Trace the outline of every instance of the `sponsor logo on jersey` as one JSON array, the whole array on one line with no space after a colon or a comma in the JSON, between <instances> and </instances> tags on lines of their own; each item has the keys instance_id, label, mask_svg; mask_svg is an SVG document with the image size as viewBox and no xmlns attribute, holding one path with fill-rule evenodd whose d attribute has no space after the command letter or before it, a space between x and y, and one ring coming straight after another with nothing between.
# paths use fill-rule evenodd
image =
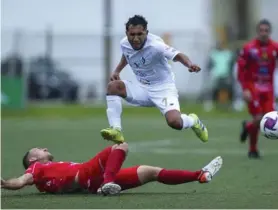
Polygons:
<instances>
[{"instance_id":1,"label":"sponsor logo on jersey","mask_svg":"<svg viewBox=\"0 0 278 210\"><path fill-rule=\"evenodd\" d=\"M264 51L262 54L262 59L266 61L267 59L268 61L268 56L267 52Z\"/></svg>"}]
</instances>

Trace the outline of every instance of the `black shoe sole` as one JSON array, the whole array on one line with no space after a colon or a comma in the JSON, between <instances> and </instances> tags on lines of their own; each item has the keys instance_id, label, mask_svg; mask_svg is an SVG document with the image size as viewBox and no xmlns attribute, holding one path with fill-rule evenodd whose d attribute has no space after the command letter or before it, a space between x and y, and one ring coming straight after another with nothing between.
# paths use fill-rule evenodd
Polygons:
<instances>
[{"instance_id":1,"label":"black shoe sole","mask_svg":"<svg viewBox=\"0 0 278 210\"><path fill-rule=\"evenodd\" d=\"M260 152L249 152L248 154L248 158L251 159L261 159L261 157L259 153Z\"/></svg>"},{"instance_id":2,"label":"black shoe sole","mask_svg":"<svg viewBox=\"0 0 278 210\"><path fill-rule=\"evenodd\" d=\"M242 129L240 133L240 141L241 143L245 143L248 137L248 132L246 128L246 126L247 122L245 121L243 121L242 124Z\"/></svg>"}]
</instances>

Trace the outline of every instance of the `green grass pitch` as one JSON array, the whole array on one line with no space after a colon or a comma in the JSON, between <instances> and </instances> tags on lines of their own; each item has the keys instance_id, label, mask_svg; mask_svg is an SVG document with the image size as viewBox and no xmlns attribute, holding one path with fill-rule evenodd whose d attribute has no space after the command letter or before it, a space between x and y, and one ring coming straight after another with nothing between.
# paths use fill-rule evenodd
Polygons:
<instances>
[{"instance_id":1,"label":"green grass pitch","mask_svg":"<svg viewBox=\"0 0 278 210\"><path fill-rule=\"evenodd\" d=\"M175 131L168 128L163 118L158 111L154 111L150 114L142 109L136 109L131 113L124 114L123 122L125 137L130 146L130 151L124 167L141 164L145 164L174 169L183 169L194 170L199 169L216 156L221 155L224 160L223 167L217 176L208 184L190 183L177 186L168 186L156 183L151 183L139 188L124 192L120 196L108 197L102 197L88 194L66 195L48 195L38 193L34 187L26 188L20 191L10 191L2 190L2 208L57 208L118 208L220 208L278 208L277 198L278 194L278 141L271 141L261 137L260 146L263 156L263 160L248 160L247 155L247 144L240 144L238 138L240 123L243 116L231 114L222 115L206 114L200 114L208 128L210 139L208 143L200 142L191 130L183 131ZM70 116L56 116L55 112L41 117L33 115L15 116L7 117L8 113L2 120L2 149L1 153L2 163L2 177L7 178L19 175L24 172L21 162L23 154L30 148L38 146L47 147L54 155L56 160L71 161L85 161L92 157L97 152L110 143L100 139L99 130L108 126L104 110L99 111L91 112L82 115Z\"/></svg>"}]
</instances>

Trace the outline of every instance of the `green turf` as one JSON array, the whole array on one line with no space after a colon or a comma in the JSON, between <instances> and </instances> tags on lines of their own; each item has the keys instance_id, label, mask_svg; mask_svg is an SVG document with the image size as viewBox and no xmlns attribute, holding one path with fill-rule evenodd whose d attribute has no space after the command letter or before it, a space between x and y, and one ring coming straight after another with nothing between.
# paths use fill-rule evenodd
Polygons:
<instances>
[{"instance_id":1,"label":"green turf","mask_svg":"<svg viewBox=\"0 0 278 210\"><path fill-rule=\"evenodd\" d=\"M106 113L105 106L101 105L91 105L93 106L75 105L77 104L70 105L57 104L44 107L43 108L37 105L29 105L27 108L23 109L1 108L1 115L3 119L12 118L24 118L32 116L38 118L82 118L87 118L93 116L103 117ZM216 117L237 118L246 116L246 112L233 112L230 108L214 109L210 112L205 112L202 106L202 104L183 101L181 103L181 110L186 113L191 112L195 112L203 116L212 117L212 118ZM154 108L148 108L129 106L124 106L124 114L130 115L141 116L152 116L156 117L159 113L158 109Z\"/></svg>"},{"instance_id":2,"label":"green turf","mask_svg":"<svg viewBox=\"0 0 278 210\"><path fill-rule=\"evenodd\" d=\"M196 138L191 130L181 132L172 130L168 127L158 112L150 117L146 114L140 117L133 115L124 115L123 123L126 138L130 144L130 152L126 161L125 166L145 164L171 168L194 170L200 168L209 161L216 156L221 155L224 160L223 168L211 183L207 184L190 183L177 186L170 186L154 183L126 192L119 196L113 197L101 197L93 195L51 195L39 194L34 187L27 188L20 191L8 191L2 190L2 208L107 208L245 208L278 208L277 155L278 141L272 141L261 138L260 145L264 156L264 160L249 160L246 156L247 145L243 145L238 142L238 133L240 118L222 117L205 116L204 122L208 125L211 140L207 143L202 143ZM34 146L44 146L49 148L57 160L84 161L109 144L100 138L99 130L107 126L106 116L90 116L74 119L60 118L37 118L31 117L2 119L2 178L13 177L22 173L21 158L26 150Z\"/></svg>"}]
</instances>

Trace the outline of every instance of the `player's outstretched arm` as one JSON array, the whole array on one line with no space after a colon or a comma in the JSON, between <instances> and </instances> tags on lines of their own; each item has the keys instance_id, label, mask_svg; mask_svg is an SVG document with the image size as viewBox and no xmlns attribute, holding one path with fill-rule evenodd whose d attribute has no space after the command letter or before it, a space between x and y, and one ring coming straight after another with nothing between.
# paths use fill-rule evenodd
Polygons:
<instances>
[{"instance_id":1,"label":"player's outstretched arm","mask_svg":"<svg viewBox=\"0 0 278 210\"><path fill-rule=\"evenodd\" d=\"M191 59L190 61L189 57L182 53L178 53L174 58L173 61L175 62L179 62L183 64L185 66L189 68L192 64Z\"/></svg>"},{"instance_id":2,"label":"player's outstretched arm","mask_svg":"<svg viewBox=\"0 0 278 210\"><path fill-rule=\"evenodd\" d=\"M198 72L202 69L197 65L194 65L189 58L189 57L170 46L165 44L163 41L159 40L158 40L156 44L157 44L156 47L159 53L165 58L165 57L169 60L171 60L175 62L179 62L181 63L188 68L190 72Z\"/></svg>"},{"instance_id":3,"label":"player's outstretched arm","mask_svg":"<svg viewBox=\"0 0 278 210\"><path fill-rule=\"evenodd\" d=\"M199 66L192 64L191 59L190 61L189 57L182 53L178 53L174 58L173 61L182 63L184 66L188 67L190 72L198 72L202 69Z\"/></svg>"},{"instance_id":4,"label":"player's outstretched arm","mask_svg":"<svg viewBox=\"0 0 278 210\"><path fill-rule=\"evenodd\" d=\"M126 67L127 63L125 56L124 57L123 53L120 61L115 70L115 71L119 73Z\"/></svg>"},{"instance_id":5,"label":"player's outstretched arm","mask_svg":"<svg viewBox=\"0 0 278 210\"><path fill-rule=\"evenodd\" d=\"M112 74L110 79L111 81L116 80L120 80L120 76L119 75L122 70L126 67L127 63L126 59L124 55L123 54L119 63L116 68Z\"/></svg>"},{"instance_id":6,"label":"player's outstretched arm","mask_svg":"<svg viewBox=\"0 0 278 210\"><path fill-rule=\"evenodd\" d=\"M1 188L11 190L18 190L28 185L32 185L33 183L33 178L32 174L28 173L17 178L13 178L11 179L5 180L1 178Z\"/></svg>"}]
</instances>

